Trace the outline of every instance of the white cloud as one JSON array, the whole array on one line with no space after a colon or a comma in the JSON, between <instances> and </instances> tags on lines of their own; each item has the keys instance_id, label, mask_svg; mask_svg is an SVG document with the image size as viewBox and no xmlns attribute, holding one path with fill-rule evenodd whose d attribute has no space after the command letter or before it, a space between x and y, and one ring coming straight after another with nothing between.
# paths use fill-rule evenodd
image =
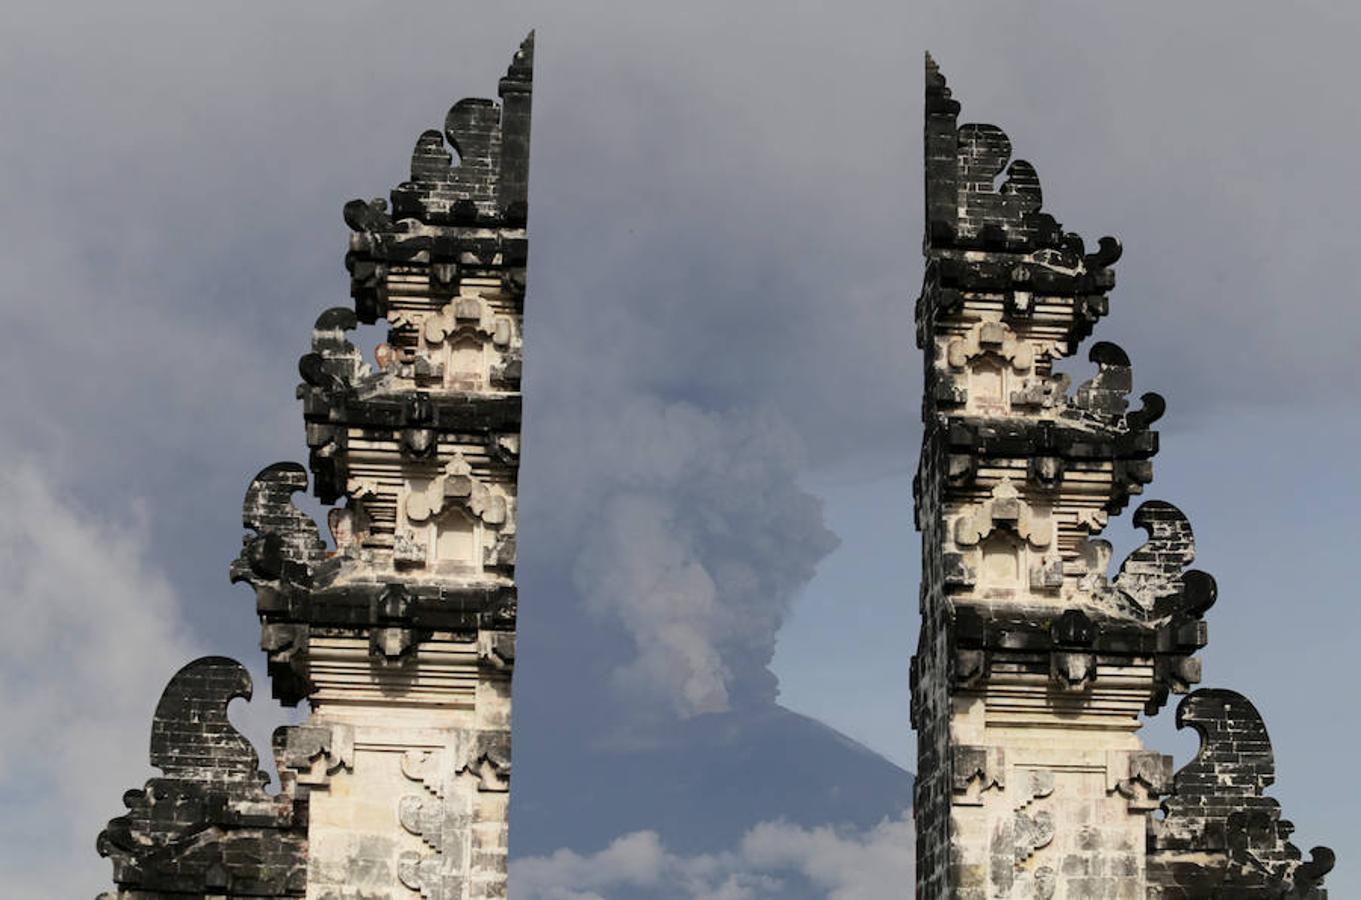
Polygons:
<instances>
[{"instance_id":1,"label":"white cloud","mask_svg":"<svg viewBox=\"0 0 1361 900\"><path fill-rule=\"evenodd\" d=\"M52 475L33 462L20 460L0 468L0 572L6 572L6 648L0 659L0 705L5 711L0 737L0 880L7 897L89 896L109 886L110 865L95 854L95 837L109 819L124 812L120 796L155 774L146 761L151 717L164 685L177 669L200 653L187 634L176 593L150 557L147 511L141 505L114 513L86 509L64 494ZM256 739L269 727L267 704L254 703L245 716L234 715Z\"/></svg>"},{"instance_id":2,"label":"white cloud","mask_svg":"<svg viewBox=\"0 0 1361 900\"><path fill-rule=\"evenodd\" d=\"M914 841L911 820L890 820L862 832L829 827L807 828L783 822L764 822L751 829L733 851L685 856L668 851L655 831L642 831L624 835L596 854L586 855L563 849L550 855L518 859L511 864L510 897L514 900L611 900L658 897L689 900L774 900L815 891L829 900L875 900L900 894L914 880Z\"/></svg>"},{"instance_id":3,"label":"white cloud","mask_svg":"<svg viewBox=\"0 0 1361 900\"><path fill-rule=\"evenodd\" d=\"M848 836L830 827L807 829L783 823L763 823L750 831L743 841L742 855L754 867L768 870L795 869L818 887L826 889L828 900L864 900L894 896L913 883L915 840L911 820L884 821L863 834Z\"/></svg>"}]
</instances>

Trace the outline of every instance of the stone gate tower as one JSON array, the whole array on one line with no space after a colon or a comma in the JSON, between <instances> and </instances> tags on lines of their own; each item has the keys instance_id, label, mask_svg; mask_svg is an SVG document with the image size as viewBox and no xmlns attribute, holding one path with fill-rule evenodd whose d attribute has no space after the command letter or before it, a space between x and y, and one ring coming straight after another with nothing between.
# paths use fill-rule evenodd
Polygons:
<instances>
[{"instance_id":1,"label":"stone gate tower","mask_svg":"<svg viewBox=\"0 0 1361 900\"><path fill-rule=\"evenodd\" d=\"M1104 237L1093 251L1043 211L1036 169L1011 157L1010 139L994 125L957 125L960 107L928 56L925 99L926 271L916 314L918 344L925 354L924 438L915 489L917 526L922 535L921 638L912 668L913 723L920 741L915 803L919 898L1320 898L1333 853L1316 847L1308 863L1288 840L1293 827L1263 790L1274 781L1273 755L1263 723L1249 700L1227 690L1195 690L1177 707L1177 725L1197 730L1202 742L1196 758L1173 775L1170 758L1142 747L1139 715L1157 713L1172 693L1187 694L1202 674L1195 654L1208 640L1203 616L1217 597L1214 578L1195 569L1191 527L1179 509L1159 500L1139 504L1132 519L1149 537L1110 574L1111 546L1096 536L1150 481L1164 399L1148 392L1131 405L1131 362L1117 345L1097 341L1087 351L1096 372L1074 390L1053 363L1075 354L1107 311L1120 244Z\"/></svg>"},{"instance_id":2,"label":"stone gate tower","mask_svg":"<svg viewBox=\"0 0 1361 900\"><path fill-rule=\"evenodd\" d=\"M288 704L309 703L307 723L279 729L273 738L282 791L268 795L255 751L226 719L230 700L251 695L250 677L237 661L213 657L190 663L171 680L154 715L150 759L164 774L123 797L129 811L101 832L98 851L112 860L118 898L275 897L470 900L505 897L510 753L510 706L516 618L516 508L533 35L519 49L499 87L500 100L464 99L450 109L442 131L426 131L416 143L409 177L384 201L346 203L353 307L324 311L298 367L310 466L282 462L262 470L246 492L243 517L249 532L230 576L254 587L274 696ZM333 547L290 498L310 485L326 507ZM347 339L348 330L382 321L389 330L369 362Z\"/></svg>"}]
</instances>

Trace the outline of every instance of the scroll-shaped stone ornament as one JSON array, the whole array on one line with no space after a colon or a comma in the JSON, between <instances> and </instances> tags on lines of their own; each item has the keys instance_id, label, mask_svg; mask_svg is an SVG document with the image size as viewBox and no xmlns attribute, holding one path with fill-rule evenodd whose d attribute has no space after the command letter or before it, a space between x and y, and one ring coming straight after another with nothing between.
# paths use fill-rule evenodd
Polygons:
<instances>
[{"instance_id":1,"label":"scroll-shaped stone ornament","mask_svg":"<svg viewBox=\"0 0 1361 900\"><path fill-rule=\"evenodd\" d=\"M1198 618L1212 606L1218 594L1213 577L1202 571L1185 569L1195 558L1194 534L1188 519L1177 507L1164 501L1147 501L1137 508L1132 519L1133 524L1147 531L1148 540L1125 558L1111 584L1129 598L1151 618L1164 618L1176 615Z\"/></svg>"},{"instance_id":2,"label":"scroll-shaped stone ornament","mask_svg":"<svg viewBox=\"0 0 1361 900\"><path fill-rule=\"evenodd\" d=\"M1033 814L1020 810L1014 814L1015 864L1019 866L1025 863L1038 851L1053 841L1056 833L1056 828L1052 813L1042 810Z\"/></svg>"},{"instance_id":3,"label":"scroll-shaped stone ornament","mask_svg":"<svg viewBox=\"0 0 1361 900\"><path fill-rule=\"evenodd\" d=\"M947 346L946 358L950 368L965 369L971 361L985 354L992 354L1004 360L1018 373L1026 373L1034 368L1035 356L1033 347L1029 341L1018 338L1007 324L999 320L987 320L976 323L962 336L951 340Z\"/></svg>"},{"instance_id":4,"label":"scroll-shaped stone ornament","mask_svg":"<svg viewBox=\"0 0 1361 900\"><path fill-rule=\"evenodd\" d=\"M1141 408L1129 412L1128 396L1133 391L1133 374L1129 357L1122 348L1112 342L1101 341L1092 345L1088 355L1089 361L1097 365L1098 370L1095 376L1079 385L1071 399L1070 411L1077 418L1087 418L1125 430L1141 431L1147 429L1165 413L1166 404L1161 395L1151 392L1141 395Z\"/></svg>"},{"instance_id":5,"label":"scroll-shaped stone ornament","mask_svg":"<svg viewBox=\"0 0 1361 900\"><path fill-rule=\"evenodd\" d=\"M427 223L471 223L481 218L503 215L523 221L522 208L512 216L509 206L523 207L523 186L509 184L503 164L507 155L520 156L528 149L503 131L503 108L491 100L471 98L458 101L447 113L443 132L431 129L421 134L412 155L410 178L391 193L397 218L418 218ZM532 34L523 44L501 85L508 117L512 106L519 106L519 95L527 96L532 77L533 39Z\"/></svg>"},{"instance_id":6,"label":"scroll-shaped stone ornament","mask_svg":"<svg viewBox=\"0 0 1361 900\"><path fill-rule=\"evenodd\" d=\"M130 813L110 821L97 840L98 852L113 861L115 883L138 896L195 896L262 897L302 896L306 886L306 823L290 789L273 798L263 790L268 778L259 768L259 758L253 746L229 722L226 709L232 700L252 696L251 676L239 662L221 657L205 657L185 665L169 682L154 713L149 759L163 774L123 797Z\"/></svg>"},{"instance_id":7,"label":"scroll-shaped stone ornament","mask_svg":"<svg viewBox=\"0 0 1361 900\"><path fill-rule=\"evenodd\" d=\"M330 393L338 393L352 388L362 379L372 375L372 369L357 348L345 337L345 333L357 327L358 319L354 311L344 307L333 307L323 312L315 321L312 340L312 351L299 360L299 371L305 382L304 389L309 386Z\"/></svg>"},{"instance_id":8,"label":"scroll-shaped stone ornament","mask_svg":"<svg viewBox=\"0 0 1361 900\"><path fill-rule=\"evenodd\" d=\"M991 858L989 877L992 887L991 897L1024 897L1027 887L1033 896L1038 867L1032 872L1029 863L1037 852L1050 844L1056 836L1056 824L1052 813L1047 810L1019 810L995 821L989 840L989 854ZM1049 881L1049 874L1045 874L1044 882Z\"/></svg>"},{"instance_id":9,"label":"scroll-shaped stone ornament","mask_svg":"<svg viewBox=\"0 0 1361 900\"><path fill-rule=\"evenodd\" d=\"M959 236L1003 244L1021 244L1031 242L1040 223L1035 219L1042 206L1043 196L1038 176L1033 166L1024 160L1011 161L1012 147L1009 137L998 126L983 124L966 124L958 128L959 184L963 195L964 215L959 222ZM998 186L997 179L1005 172L1005 180Z\"/></svg>"},{"instance_id":10,"label":"scroll-shaped stone ornament","mask_svg":"<svg viewBox=\"0 0 1361 900\"><path fill-rule=\"evenodd\" d=\"M353 231L370 234L394 231L394 223L387 211L387 201L383 198L375 198L368 201L357 199L349 200L343 207L343 220Z\"/></svg>"},{"instance_id":11,"label":"scroll-shaped stone ornament","mask_svg":"<svg viewBox=\"0 0 1361 900\"><path fill-rule=\"evenodd\" d=\"M1090 538L1079 541L1076 571L1080 572L1076 586L1078 593L1087 601L1111 614L1136 621L1156 623L1168 630L1167 650L1178 650L1190 655L1207 641L1200 618L1213 605L1216 595L1215 579L1206 572L1184 568L1195 559L1194 537L1188 520L1178 508L1163 501L1147 501L1137 508L1131 521L1149 534L1145 543L1126 556L1113 579L1108 575L1113 548L1107 540Z\"/></svg>"},{"instance_id":12,"label":"scroll-shaped stone ornament","mask_svg":"<svg viewBox=\"0 0 1361 900\"><path fill-rule=\"evenodd\" d=\"M454 732L448 744L441 749L408 751L401 758L402 773L425 788L421 793L404 795L398 803L398 818L404 829L417 836L431 849L430 855L409 851L399 858L398 873L403 884L429 898L458 898L471 860L465 859L465 836L472 821L476 793L484 791L504 792L509 789L510 761L510 733L506 731L482 731L465 729Z\"/></svg>"},{"instance_id":13,"label":"scroll-shaped stone ornament","mask_svg":"<svg viewBox=\"0 0 1361 900\"><path fill-rule=\"evenodd\" d=\"M399 802L398 817L403 827L409 832L420 837L432 849L442 852L445 812L443 806L438 800L434 800L423 795L404 795Z\"/></svg>"},{"instance_id":14,"label":"scroll-shaped stone ornament","mask_svg":"<svg viewBox=\"0 0 1361 900\"><path fill-rule=\"evenodd\" d=\"M1128 356L1122 348L1112 342L1100 341L1092 345L1088 355L1088 360L1098 366L1097 374L1077 388L1073 398L1074 406L1091 414L1114 417L1123 414L1128 406L1127 398L1133 387L1132 368Z\"/></svg>"},{"instance_id":15,"label":"scroll-shaped stone ornament","mask_svg":"<svg viewBox=\"0 0 1361 900\"><path fill-rule=\"evenodd\" d=\"M1023 771L1018 788L1013 791L1013 811L1024 811L1037 801L1047 798L1053 794L1056 786L1055 772L1051 769L1031 768Z\"/></svg>"},{"instance_id":16,"label":"scroll-shaped stone ornament","mask_svg":"<svg viewBox=\"0 0 1361 900\"><path fill-rule=\"evenodd\" d=\"M1130 431L1141 431L1146 430L1163 416L1166 410L1166 402L1162 395L1155 392L1146 392L1141 395L1141 408L1126 413L1124 419L1125 428Z\"/></svg>"},{"instance_id":17,"label":"scroll-shaped stone ornament","mask_svg":"<svg viewBox=\"0 0 1361 900\"><path fill-rule=\"evenodd\" d=\"M267 652L274 697L293 706L311 692L304 659L308 626L302 613L314 584L316 568L326 559L327 551L315 521L293 503L292 495L307 488L307 471L297 463L285 462L269 466L256 475L246 493L242 514L244 526L252 531L244 536L242 553L232 562L229 573L232 583L245 581L256 591L257 611L261 618L261 648Z\"/></svg>"},{"instance_id":18,"label":"scroll-shaped stone ornament","mask_svg":"<svg viewBox=\"0 0 1361 900\"><path fill-rule=\"evenodd\" d=\"M1141 504L1134 513L1131 523L1147 532L1149 538L1141 547L1130 553L1122 563L1112 584L1146 609L1152 610L1158 600L1180 593L1182 588L1182 570L1195 559L1194 536L1188 519L1178 508L1164 501L1148 501Z\"/></svg>"},{"instance_id":19,"label":"scroll-shaped stone ornament","mask_svg":"<svg viewBox=\"0 0 1361 900\"><path fill-rule=\"evenodd\" d=\"M1263 793L1275 780L1274 756L1267 730L1254 704L1238 693L1220 689L1201 689L1185 697L1177 709L1177 726L1194 728L1201 740L1196 757L1174 775L1172 794L1163 803L1164 819L1150 819L1150 881L1157 886L1185 891L1182 896L1231 897L1312 897L1332 864L1332 850L1315 847L1310 863L1302 862L1300 850L1287 840L1294 826L1280 816L1279 803Z\"/></svg>"},{"instance_id":20,"label":"scroll-shaped stone ornament","mask_svg":"<svg viewBox=\"0 0 1361 900\"><path fill-rule=\"evenodd\" d=\"M282 585L307 586L315 566L326 557L326 545L314 520L294 504L291 495L307 489L308 479L306 469L297 463L283 462L266 467L257 474L248 488L243 502L242 519L244 527L254 532L243 537L243 551L229 568L232 582L245 581L255 587L275 583Z\"/></svg>"}]
</instances>

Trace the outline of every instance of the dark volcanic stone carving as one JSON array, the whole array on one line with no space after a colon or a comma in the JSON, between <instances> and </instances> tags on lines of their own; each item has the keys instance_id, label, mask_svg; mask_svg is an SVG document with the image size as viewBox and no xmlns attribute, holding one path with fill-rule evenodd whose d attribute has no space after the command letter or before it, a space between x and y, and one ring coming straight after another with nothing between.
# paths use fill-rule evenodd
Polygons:
<instances>
[{"instance_id":1,"label":"dark volcanic stone carving","mask_svg":"<svg viewBox=\"0 0 1361 900\"><path fill-rule=\"evenodd\" d=\"M1192 727L1202 740L1195 758L1175 774L1172 793L1161 805L1166 817L1149 821L1150 881L1153 896L1246 898L1323 897L1317 886L1332 866L1333 854L1328 848L1313 848L1311 861L1302 863L1300 850L1288 841L1294 825L1281 817L1279 803L1263 793L1275 780L1274 756L1265 726L1255 706L1239 693L1219 689L1201 689L1185 697L1177 709L1177 727Z\"/></svg>"},{"instance_id":2,"label":"dark volcanic stone carving","mask_svg":"<svg viewBox=\"0 0 1361 900\"><path fill-rule=\"evenodd\" d=\"M314 520L295 506L291 495L307 489L308 479L303 467L295 463L277 463L259 472L248 489L243 505L243 525L255 533L244 536L242 554L231 564L230 575L232 582L246 581L256 590L257 611L262 620L261 647L266 652L274 697L293 706L311 691L300 655L306 644L308 624L306 614L313 585L313 571L324 559L327 551Z\"/></svg>"},{"instance_id":3,"label":"dark volcanic stone carving","mask_svg":"<svg viewBox=\"0 0 1361 900\"><path fill-rule=\"evenodd\" d=\"M110 821L97 840L98 852L114 861L114 880L127 897L203 896L258 897L302 896L306 887L306 800L295 797L291 782L275 797L264 792L268 777L259 770L256 750L227 720L227 705L235 698L250 698L252 690L250 675L238 662L220 657L204 657L185 666L170 680L154 713L149 760L165 774L123 795L129 814Z\"/></svg>"},{"instance_id":4,"label":"dark volcanic stone carving","mask_svg":"<svg viewBox=\"0 0 1361 900\"><path fill-rule=\"evenodd\" d=\"M1133 515L1132 524L1148 531L1149 540L1125 559L1113 581L1114 586L1132 599L1142 608L1150 611L1167 598L1181 593L1183 589L1182 570L1195 559L1194 539L1190 524L1184 514L1172 504L1161 501L1148 501L1138 507Z\"/></svg>"}]
</instances>

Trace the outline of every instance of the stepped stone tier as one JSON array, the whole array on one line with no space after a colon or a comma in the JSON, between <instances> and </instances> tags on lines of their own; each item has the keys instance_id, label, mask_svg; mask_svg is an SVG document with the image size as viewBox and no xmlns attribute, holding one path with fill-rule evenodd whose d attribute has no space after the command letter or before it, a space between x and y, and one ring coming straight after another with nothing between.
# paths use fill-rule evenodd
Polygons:
<instances>
[{"instance_id":1,"label":"stepped stone tier","mask_svg":"<svg viewBox=\"0 0 1361 900\"><path fill-rule=\"evenodd\" d=\"M353 307L323 311L299 367L309 466L283 462L262 470L246 491L244 547L230 575L253 586L274 696L288 704L309 703L308 721L276 730L273 741L282 789L269 794L256 752L227 720L227 703L252 694L251 678L239 662L215 657L193 661L172 678L154 715L150 761L164 773L123 798L129 810L99 835L98 852L112 859L117 898L273 897L473 900L506 896L511 680L515 657L516 490L520 435L520 387L533 35L520 47L499 87L500 100L464 99L450 109L443 128L419 136L409 177L384 200L346 203ZM325 506L333 548L292 498L310 485ZM367 362L346 332L382 320L388 334Z\"/></svg>"},{"instance_id":2,"label":"stepped stone tier","mask_svg":"<svg viewBox=\"0 0 1361 900\"><path fill-rule=\"evenodd\" d=\"M1110 574L1111 545L1096 536L1150 483L1164 399L1148 392L1131 404L1131 361L1114 343L1094 342L1086 354L1096 371L1074 390L1053 364L1078 352L1107 310L1121 245L1107 236L1091 249L1042 210L1040 182L1030 163L1011 159L1010 139L995 125L957 124L960 107L931 57L926 57L924 286L916 307L917 342L925 358L924 437L915 490L915 515L923 546L920 644L912 665L912 722L920 737L915 806L919 898L1320 898L1334 854L1316 847L1307 862L1288 839L1294 828L1264 791L1274 780L1272 749L1262 719L1248 699L1225 689L1191 689L1202 680L1196 653L1208 641L1204 615L1217 598L1214 578L1189 566L1196 555L1189 520L1169 502L1145 501L1132 514L1149 538ZM1200 734L1199 753L1174 775L1171 758L1144 748L1138 735L1141 714L1157 713L1172 694L1183 694L1175 722Z\"/></svg>"}]
</instances>

